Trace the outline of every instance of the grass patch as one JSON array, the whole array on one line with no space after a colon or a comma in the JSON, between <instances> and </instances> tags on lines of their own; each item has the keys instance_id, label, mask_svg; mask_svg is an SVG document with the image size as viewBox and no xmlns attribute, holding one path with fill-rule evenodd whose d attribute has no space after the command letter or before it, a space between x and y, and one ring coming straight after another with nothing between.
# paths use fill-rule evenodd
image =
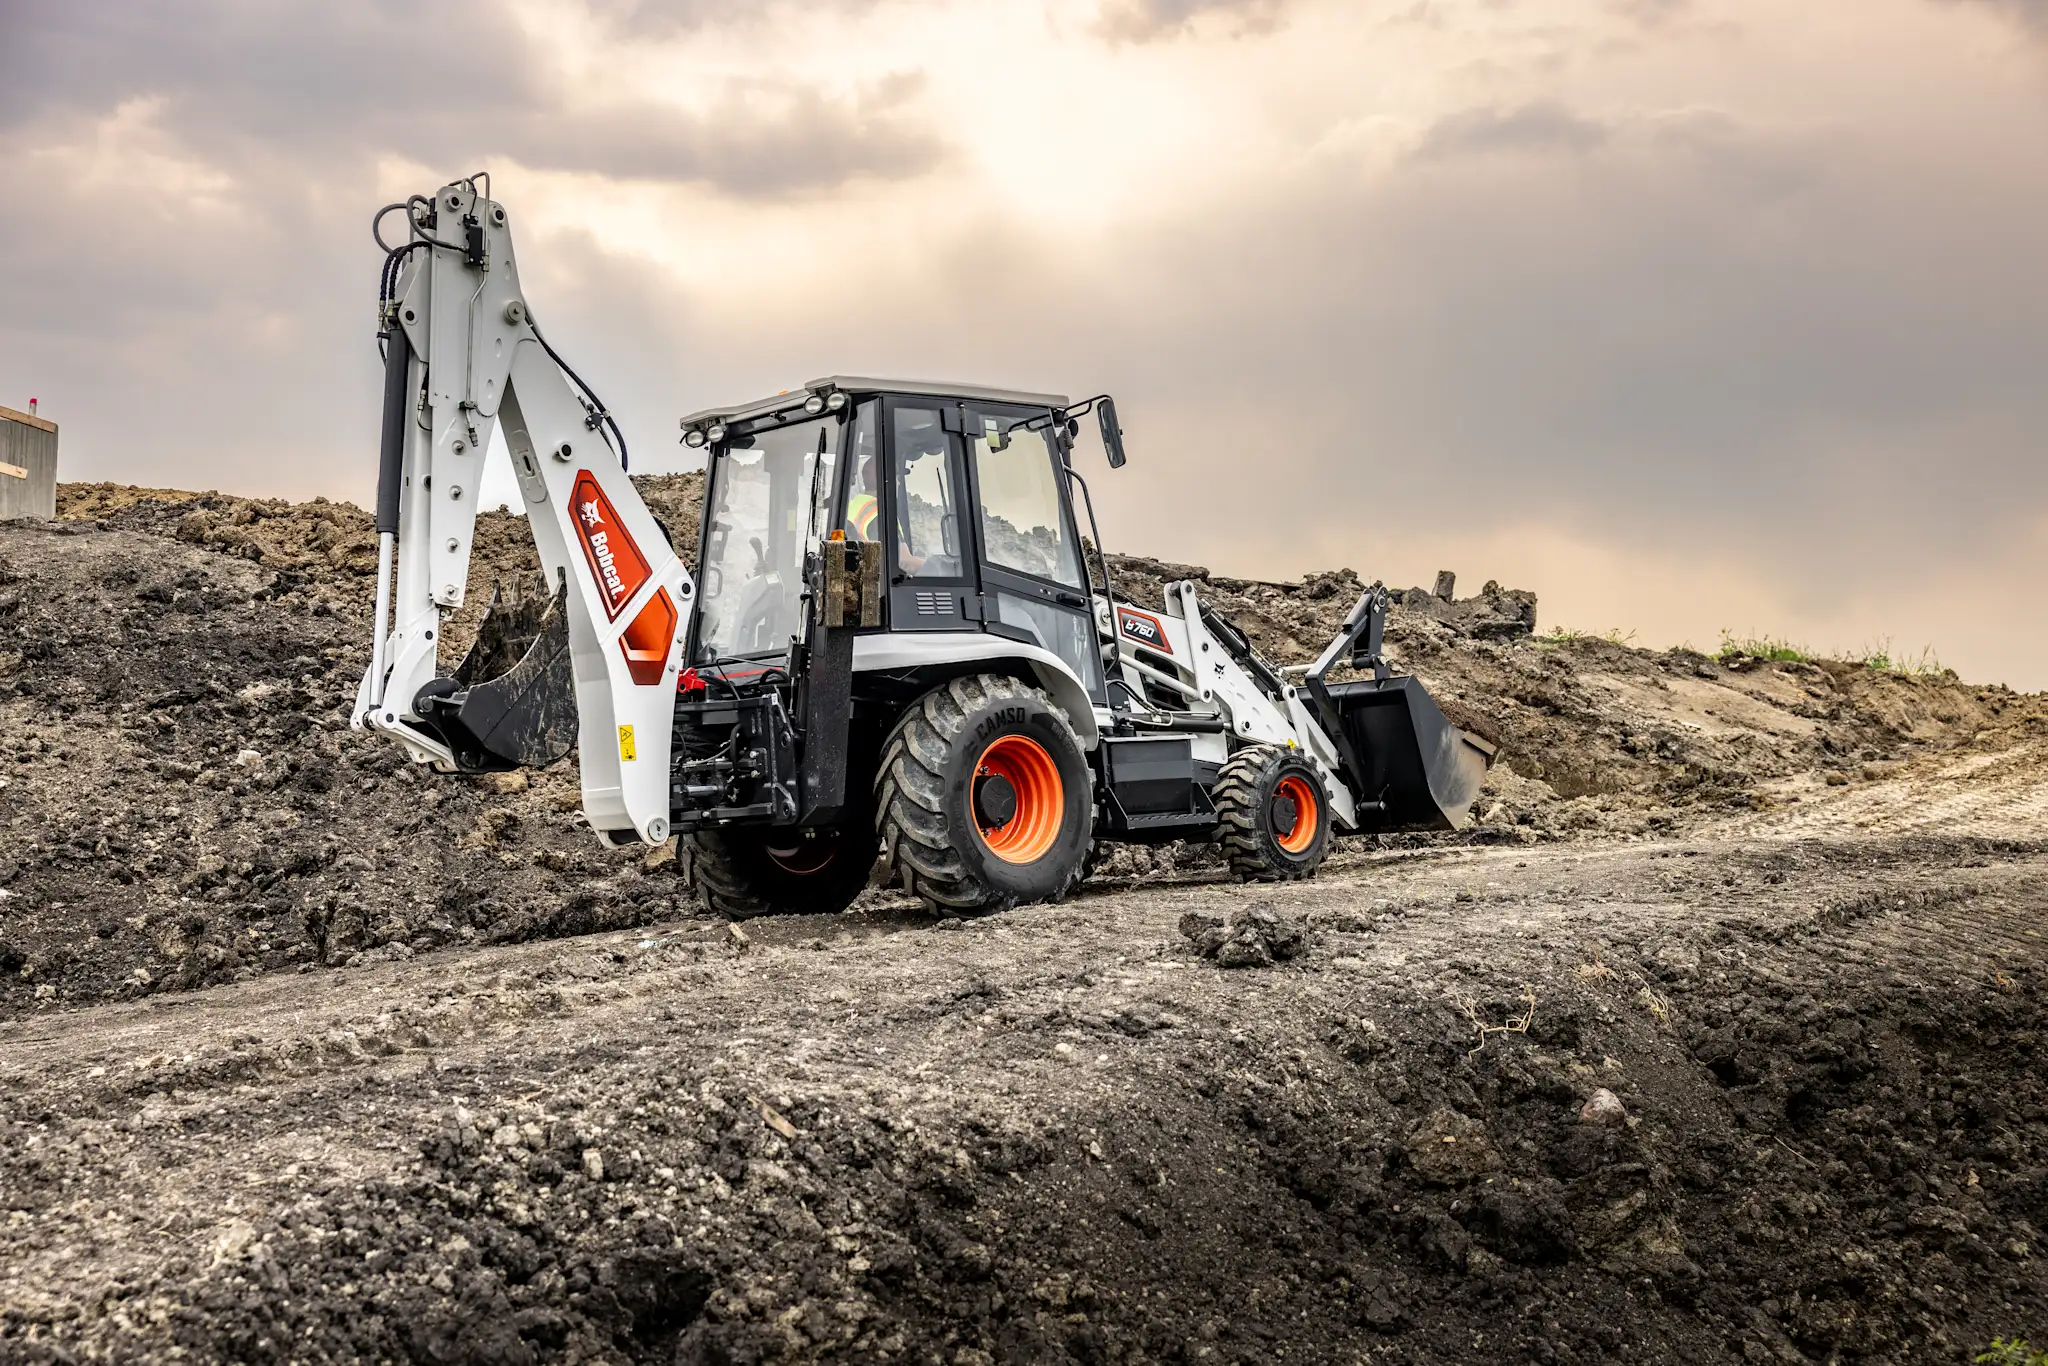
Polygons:
<instances>
[{"instance_id":1,"label":"grass patch","mask_svg":"<svg viewBox=\"0 0 2048 1366\"><path fill-rule=\"evenodd\" d=\"M1716 657L1724 663L1745 658L1773 662L1806 663L1826 662L1854 664L1874 670L1918 677L1940 677L1948 673L1931 647L1925 647L1915 654L1898 653L1887 638L1857 653L1823 654L1785 639L1766 636L1742 637L1725 630Z\"/></svg>"},{"instance_id":2,"label":"grass patch","mask_svg":"<svg viewBox=\"0 0 2048 1366\"><path fill-rule=\"evenodd\" d=\"M1895 651L1889 639L1885 639L1870 647L1855 661L1869 668L1920 677L1937 677L1949 672L1940 662L1931 646L1922 648L1917 654L1908 654ZM2043 1356L2044 1366L2048 1366L2048 1356Z\"/></svg>"},{"instance_id":3,"label":"grass patch","mask_svg":"<svg viewBox=\"0 0 2048 1366\"><path fill-rule=\"evenodd\" d=\"M1767 661L1808 663L1816 660L1819 656L1786 640L1767 636L1755 637L1739 637L1724 629L1717 657L1724 662L1735 658L1753 658Z\"/></svg>"},{"instance_id":4,"label":"grass patch","mask_svg":"<svg viewBox=\"0 0 2048 1366\"><path fill-rule=\"evenodd\" d=\"M1989 1350L1976 1356L1973 1360L1981 1366L2048 1366L2048 1351L2032 1348L2025 1339L2007 1340L2000 1338L1994 1339Z\"/></svg>"}]
</instances>

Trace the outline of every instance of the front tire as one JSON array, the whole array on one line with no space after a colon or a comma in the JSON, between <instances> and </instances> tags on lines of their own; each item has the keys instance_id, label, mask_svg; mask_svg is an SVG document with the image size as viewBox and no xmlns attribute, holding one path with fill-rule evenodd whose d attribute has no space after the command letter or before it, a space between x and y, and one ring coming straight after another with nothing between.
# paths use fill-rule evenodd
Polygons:
<instances>
[{"instance_id":1,"label":"front tire","mask_svg":"<svg viewBox=\"0 0 2048 1366\"><path fill-rule=\"evenodd\" d=\"M1092 843L1092 779L1073 726L1044 693L1006 676L981 675L953 680L929 692L907 709L885 743L876 784L885 881L894 881L942 914L977 914L1065 896L1079 883Z\"/></svg>"},{"instance_id":2,"label":"front tire","mask_svg":"<svg viewBox=\"0 0 2048 1366\"><path fill-rule=\"evenodd\" d=\"M1260 745L1243 749L1224 766L1211 793L1218 816L1217 836L1234 875L1241 881L1272 882L1312 878L1327 853L1333 825L1322 780L1314 768L1300 756L1272 746Z\"/></svg>"},{"instance_id":3,"label":"front tire","mask_svg":"<svg viewBox=\"0 0 2048 1366\"><path fill-rule=\"evenodd\" d=\"M846 909L868 885L879 849L873 833L863 827L849 831L807 832L781 828L738 827L695 832L680 841L699 900L712 912L733 921L780 914L836 914Z\"/></svg>"}]
</instances>

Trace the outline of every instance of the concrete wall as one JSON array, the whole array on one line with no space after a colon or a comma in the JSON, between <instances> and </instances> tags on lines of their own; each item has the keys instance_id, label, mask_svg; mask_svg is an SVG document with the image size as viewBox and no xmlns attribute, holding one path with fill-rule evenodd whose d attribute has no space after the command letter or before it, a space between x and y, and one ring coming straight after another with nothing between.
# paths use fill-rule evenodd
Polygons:
<instances>
[{"instance_id":1,"label":"concrete wall","mask_svg":"<svg viewBox=\"0 0 2048 1366\"><path fill-rule=\"evenodd\" d=\"M28 518L52 518L55 514L55 490L57 474L57 424L0 406L0 521Z\"/></svg>"}]
</instances>

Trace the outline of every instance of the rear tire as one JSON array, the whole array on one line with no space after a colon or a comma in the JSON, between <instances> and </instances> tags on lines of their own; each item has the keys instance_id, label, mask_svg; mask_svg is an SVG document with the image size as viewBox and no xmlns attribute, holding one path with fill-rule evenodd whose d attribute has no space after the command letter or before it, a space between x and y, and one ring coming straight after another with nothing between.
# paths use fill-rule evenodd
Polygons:
<instances>
[{"instance_id":1,"label":"rear tire","mask_svg":"<svg viewBox=\"0 0 2048 1366\"><path fill-rule=\"evenodd\" d=\"M1072 725L1043 693L1006 676L981 675L953 680L929 692L908 708L885 742L876 784L885 882L896 882L941 914L978 914L1065 896L1079 883L1092 845L1092 778Z\"/></svg>"},{"instance_id":2,"label":"rear tire","mask_svg":"<svg viewBox=\"0 0 2048 1366\"><path fill-rule=\"evenodd\" d=\"M1244 748L1223 767L1211 795L1219 818L1216 837L1235 876L1241 881L1272 882L1312 878L1328 851L1332 822L1322 778L1305 759L1276 747L1261 745Z\"/></svg>"},{"instance_id":3,"label":"rear tire","mask_svg":"<svg viewBox=\"0 0 2048 1366\"><path fill-rule=\"evenodd\" d=\"M696 832L679 840L679 852L686 854L698 899L712 912L734 921L781 914L836 914L846 909L867 886L879 852L875 837L867 830L820 832L809 838L799 830L740 827Z\"/></svg>"}]
</instances>

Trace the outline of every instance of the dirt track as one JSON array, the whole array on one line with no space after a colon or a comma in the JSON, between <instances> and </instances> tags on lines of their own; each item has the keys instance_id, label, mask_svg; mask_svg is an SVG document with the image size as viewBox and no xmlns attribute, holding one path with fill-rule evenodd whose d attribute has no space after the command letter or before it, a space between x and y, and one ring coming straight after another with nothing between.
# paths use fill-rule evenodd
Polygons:
<instances>
[{"instance_id":1,"label":"dirt track","mask_svg":"<svg viewBox=\"0 0 2048 1366\"><path fill-rule=\"evenodd\" d=\"M77 525L0 534L0 702L9 840L0 857L0 1360L551 1360L1964 1362L1996 1336L2048 1336L2048 1084L2042 1076L2048 788L2043 700L1931 678L1517 638L1514 595L1406 607L1393 636L1407 664L1509 747L1468 836L1347 844L1315 885L1282 891L1220 884L1199 858L1121 857L1072 903L940 925L881 895L845 917L724 925L691 917L670 863L595 852L561 772L514 792L432 781L337 728L360 655L356 511L70 489ZM1310 926L1307 951L1280 966L1227 971L1195 955L1179 922L1265 904ZM1349 599L1341 585L1216 582L1211 588L1276 656L1298 652ZM1165 571L1124 561L1127 590Z\"/></svg>"}]
</instances>

